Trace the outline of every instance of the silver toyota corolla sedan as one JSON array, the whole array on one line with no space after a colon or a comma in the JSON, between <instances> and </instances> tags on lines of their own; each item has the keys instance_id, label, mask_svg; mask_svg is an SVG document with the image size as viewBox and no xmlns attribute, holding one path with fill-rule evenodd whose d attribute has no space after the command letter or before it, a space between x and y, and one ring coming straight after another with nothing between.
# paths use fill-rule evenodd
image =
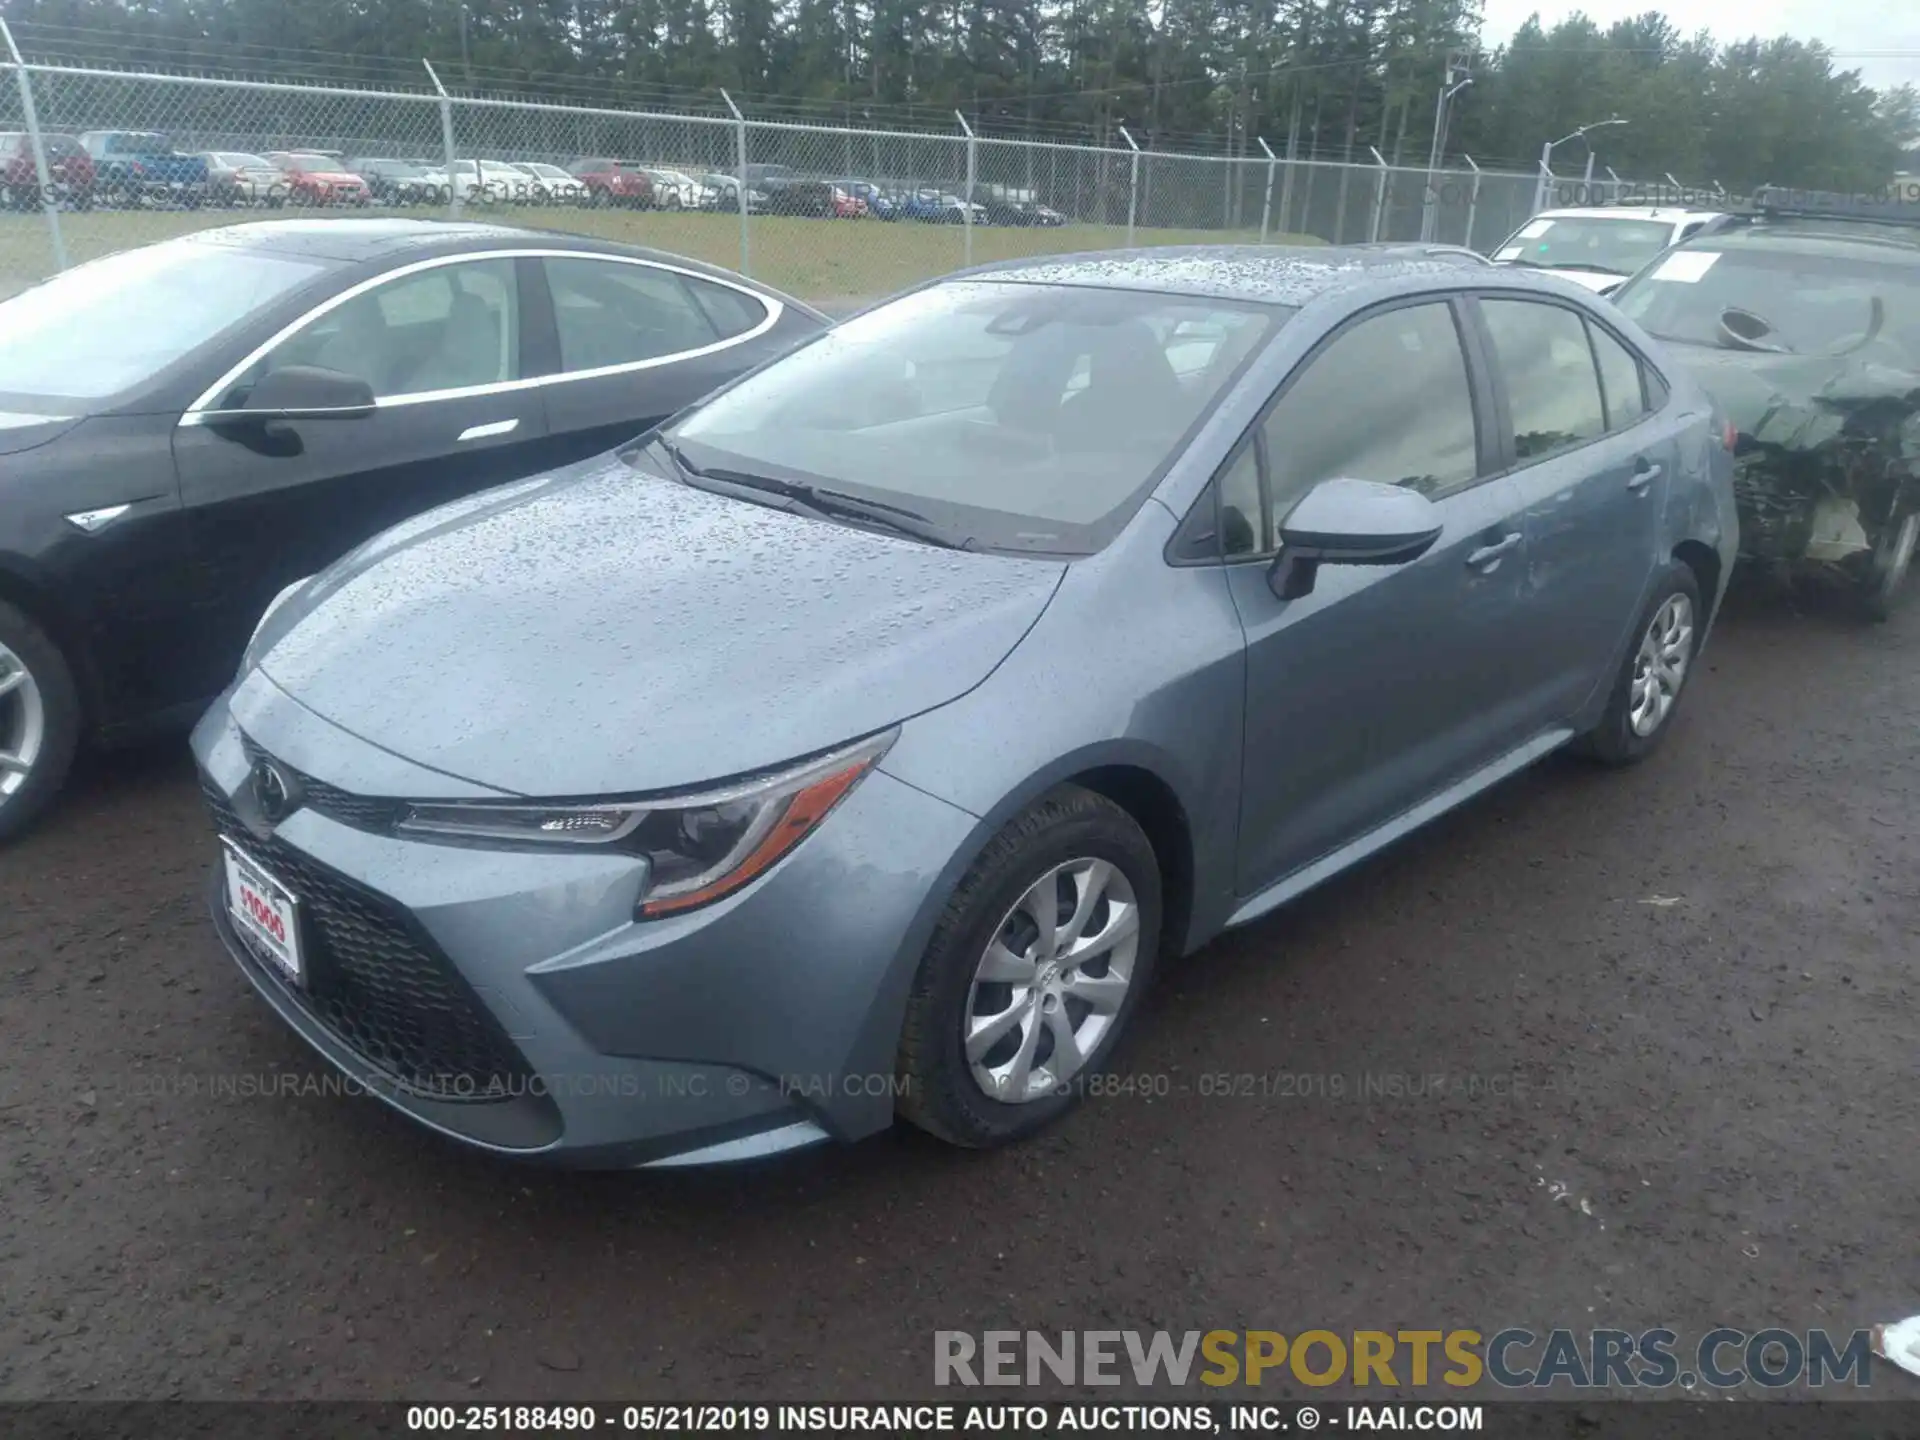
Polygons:
<instances>
[{"instance_id":1,"label":"silver toyota corolla sedan","mask_svg":"<svg viewBox=\"0 0 1920 1440\"><path fill-rule=\"evenodd\" d=\"M911 1121L964 1146L1013 1141L1061 1115L1108 1064L1154 973L1564 745L1614 765L1644 758L1664 737L1719 601L1737 548L1728 437L1703 394L1623 316L1566 282L1436 252L1173 248L986 267L906 293L753 372L623 450L428 512L280 595L193 743L220 837L212 913L238 966L288 1024L352 1080L432 1129L502 1154L620 1167L733 1160Z\"/></svg>"}]
</instances>

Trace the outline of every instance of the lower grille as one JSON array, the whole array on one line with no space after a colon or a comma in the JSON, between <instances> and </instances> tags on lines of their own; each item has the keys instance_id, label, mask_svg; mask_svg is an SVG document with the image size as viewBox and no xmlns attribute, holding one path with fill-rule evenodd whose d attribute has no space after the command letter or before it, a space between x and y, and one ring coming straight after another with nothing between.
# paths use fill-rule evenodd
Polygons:
<instances>
[{"instance_id":1,"label":"lower grille","mask_svg":"<svg viewBox=\"0 0 1920 1440\"><path fill-rule=\"evenodd\" d=\"M435 1099L482 1102L506 1100L529 1093L534 1079L522 1056L443 956L384 898L270 836L264 839L248 830L221 793L202 784L216 827L295 892L300 902L308 983L304 988L287 985L270 967L252 962L302 1008L371 1068L404 1089Z\"/></svg>"}]
</instances>

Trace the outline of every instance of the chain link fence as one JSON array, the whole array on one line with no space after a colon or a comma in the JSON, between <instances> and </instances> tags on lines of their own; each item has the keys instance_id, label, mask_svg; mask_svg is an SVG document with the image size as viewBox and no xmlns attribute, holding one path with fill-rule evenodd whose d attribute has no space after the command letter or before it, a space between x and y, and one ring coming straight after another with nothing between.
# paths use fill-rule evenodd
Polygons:
<instances>
[{"instance_id":1,"label":"chain link fence","mask_svg":"<svg viewBox=\"0 0 1920 1440\"><path fill-rule=\"evenodd\" d=\"M385 213L480 217L648 245L740 270L807 299L845 307L970 264L1036 254L1160 244L1427 241L1490 250L1546 200L1565 204L1553 177L1450 167L1435 173L1384 164L1291 159L1266 151L1217 157L1138 150L1123 130L1119 146L1067 144L974 135L961 116L949 135L750 119L726 96L724 114L668 114L449 92L426 65L418 90L381 90L138 72L28 61L0 39L0 297L99 255L201 229L294 212L317 221Z\"/></svg>"}]
</instances>

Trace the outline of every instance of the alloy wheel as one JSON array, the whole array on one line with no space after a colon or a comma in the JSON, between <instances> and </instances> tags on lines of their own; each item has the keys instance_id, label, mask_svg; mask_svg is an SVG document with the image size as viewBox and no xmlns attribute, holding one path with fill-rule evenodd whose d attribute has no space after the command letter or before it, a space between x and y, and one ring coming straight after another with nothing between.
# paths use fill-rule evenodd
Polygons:
<instances>
[{"instance_id":1,"label":"alloy wheel","mask_svg":"<svg viewBox=\"0 0 1920 1440\"><path fill-rule=\"evenodd\" d=\"M1676 704L1692 658L1694 630L1693 604L1688 594L1672 594L1655 613L1641 641L1635 658L1629 705L1629 722L1635 735L1645 738L1652 735L1662 726Z\"/></svg>"},{"instance_id":2,"label":"alloy wheel","mask_svg":"<svg viewBox=\"0 0 1920 1440\"><path fill-rule=\"evenodd\" d=\"M990 1098L1009 1104L1022 1104L1052 1096L1082 1070L1114 1026L1132 983L1140 940L1140 911L1131 883L1114 864L1097 858L1081 858L1050 868L1021 895L998 925L976 967L962 1021L964 1054L976 1084Z\"/></svg>"},{"instance_id":3,"label":"alloy wheel","mask_svg":"<svg viewBox=\"0 0 1920 1440\"><path fill-rule=\"evenodd\" d=\"M47 744L46 704L39 686L23 660L5 645L0 643L0 806L25 785Z\"/></svg>"}]
</instances>

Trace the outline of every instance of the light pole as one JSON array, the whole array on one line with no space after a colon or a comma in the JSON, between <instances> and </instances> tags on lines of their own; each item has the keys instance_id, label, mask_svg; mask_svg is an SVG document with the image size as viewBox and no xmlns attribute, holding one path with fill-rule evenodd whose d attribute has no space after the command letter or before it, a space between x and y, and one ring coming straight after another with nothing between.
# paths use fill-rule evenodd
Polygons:
<instances>
[{"instance_id":1,"label":"light pole","mask_svg":"<svg viewBox=\"0 0 1920 1440\"><path fill-rule=\"evenodd\" d=\"M1455 81L1455 65L1450 59L1437 95L1435 117L1427 177L1427 183L1420 238L1424 242L1431 241L1436 226L1437 196L1436 176L1443 154L1449 107L1454 96L1474 82L1470 75Z\"/></svg>"},{"instance_id":2,"label":"light pole","mask_svg":"<svg viewBox=\"0 0 1920 1440\"><path fill-rule=\"evenodd\" d=\"M1589 123L1564 136L1543 145L1539 164L1534 209L1535 214L1546 207L1546 194L1551 176L1550 163L1552 153L1556 147L1575 139L1585 140L1591 130L1613 125L1626 125L1628 121L1616 115L1605 120ZM1589 142L1587 176L1590 181L1593 153Z\"/></svg>"}]
</instances>

